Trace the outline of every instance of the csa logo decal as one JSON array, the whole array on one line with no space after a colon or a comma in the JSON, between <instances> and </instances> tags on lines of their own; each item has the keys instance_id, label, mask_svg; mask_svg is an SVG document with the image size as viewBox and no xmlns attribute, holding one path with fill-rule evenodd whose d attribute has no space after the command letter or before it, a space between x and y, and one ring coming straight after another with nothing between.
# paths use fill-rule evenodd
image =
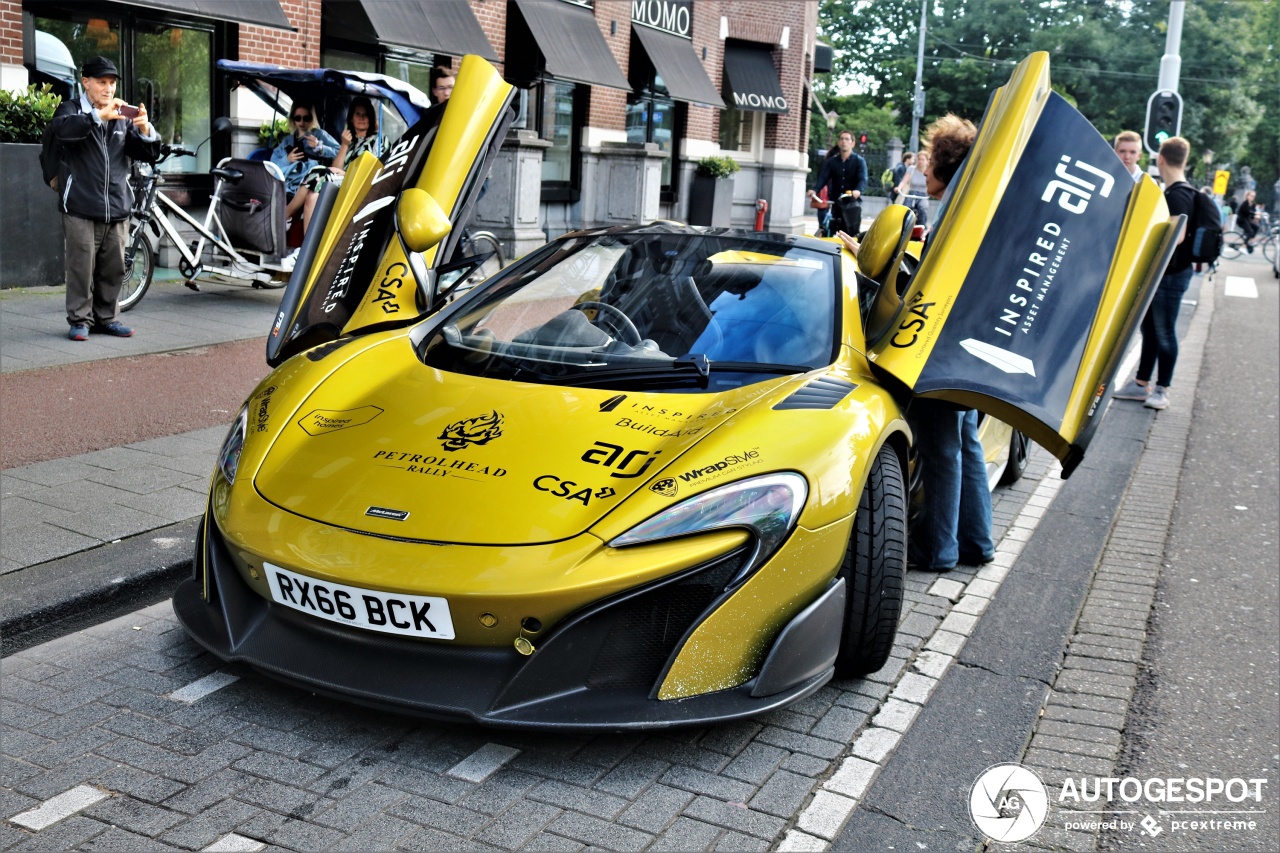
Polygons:
<instances>
[{"instance_id":1,"label":"csa logo decal","mask_svg":"<svg viewBox=\"0 0 1280 853\"><path fill-rule=\"evenodd\" d=\"M592 499L602 500L612 497L616 494L615 490L609 487L596 488L579 484L571 480L562 479L554 475L547 474L537 477L533 482L534 488L565 500L579 501L583 506L588 506Z\"/></svg>"},{"instance_id":2,"label":"csa logo decal","mask_svg":"<svg viewBox=\"0 0 1280 853\"><path fill-rule=\"evenodd\" d=\"M677 481L673 478L664 478L657 481L650 486L650 490L662 496L670 498L675 497L678 491L678 486Z\"/></svg>"},{"instance_id":3,"label":"csa logo decal","mask_svg":"<svg viewBox=\"0 0 1280 853\"><path fill-rule=\"evenodd\" d=\"M444 449L450 451L462 450L471 445L484 445L502 436L503 416L495 410L488 414L461 420L445 427L438 437Z\"/></svg>"}]
</instances>

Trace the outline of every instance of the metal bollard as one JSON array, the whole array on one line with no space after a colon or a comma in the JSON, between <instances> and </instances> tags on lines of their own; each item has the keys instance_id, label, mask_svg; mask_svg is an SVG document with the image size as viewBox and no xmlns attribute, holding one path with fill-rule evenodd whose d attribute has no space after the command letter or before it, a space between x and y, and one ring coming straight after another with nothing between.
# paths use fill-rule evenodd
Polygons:
<instances>
[{"instance_id":1,"label":"metal bollard","mask_svg":"<svg viewBox=\"0 0 1280 853\"><path fill-rule=\"evenodd\" d=\"M755 231L760 232L765 230L764 221L769 206L767 200L761 199L757 199L755 203L756 210Z\"/></svg>"}]
</instances>

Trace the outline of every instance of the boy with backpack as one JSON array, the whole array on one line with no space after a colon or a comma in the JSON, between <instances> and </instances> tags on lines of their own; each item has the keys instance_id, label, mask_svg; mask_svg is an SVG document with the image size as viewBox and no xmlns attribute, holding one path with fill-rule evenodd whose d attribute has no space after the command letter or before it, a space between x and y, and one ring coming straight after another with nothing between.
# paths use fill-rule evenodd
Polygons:
<instances>
[{"instance_id":1,"label":"boy with backpack","mask_svg":"<svg viewBox=\"0 0 1280 853\"><path fill-rule=\"evenodd\" d=\"M1185 167L1190 148L1189 143L1181 137L1171 137L1162 143L1157 158L1157 167L1165 186L1165 196L1171 217L1181 214L1188 216L1187 224L1141 325L1142 337L1140 358L1136 377L1113 395L1116 399L1142 401L1148 408L1163 410L1169 407L1168 391L1171 384L1178 353L1176 325L1181 302L1191 280L1194 262L1213 263L1221 246L1221 229L1220 218L1211 201L1185 180ZM1159 364L1154 387L1150 378Z\"/></svg>"}]
</instances>

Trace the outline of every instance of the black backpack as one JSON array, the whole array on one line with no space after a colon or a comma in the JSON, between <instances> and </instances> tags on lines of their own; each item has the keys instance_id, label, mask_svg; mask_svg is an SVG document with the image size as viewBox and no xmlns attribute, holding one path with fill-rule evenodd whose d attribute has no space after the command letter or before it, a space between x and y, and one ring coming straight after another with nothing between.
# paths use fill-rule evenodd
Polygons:
<instances>
[{"instance_id":1,"label":"black backpack","mask_svg":"<svg viewBox=\"0 0 1280 853\"><path fill-rule=\"evenodd\" d=\"M51 121L45 128L42 134L41 148L39 158L43 180L46 186L50 186L56 193L60 188L54 184L54 180L59 178L61 165L63 160L63 145L53 136L53 122ZM55 113L55 118L67 103L63 103Z\"/></svg>"},{"instance_id":2,"label":"black backpack","mask_svg":"<svg viewBox=\"0 0 1280 853\"><path fill-rule=\"evenodd\" d=\"M1223 232L1220 209L1213 199L1204 193L1197 191L1190 183L1182 182L1174 186L1184 186L1193 194L1192 211L1187 224L1186 242L1190 243L1190 260L1195 263L1212 264L1217 260L1221 252L1223 243Z\"/></svg>"}]
</instances>

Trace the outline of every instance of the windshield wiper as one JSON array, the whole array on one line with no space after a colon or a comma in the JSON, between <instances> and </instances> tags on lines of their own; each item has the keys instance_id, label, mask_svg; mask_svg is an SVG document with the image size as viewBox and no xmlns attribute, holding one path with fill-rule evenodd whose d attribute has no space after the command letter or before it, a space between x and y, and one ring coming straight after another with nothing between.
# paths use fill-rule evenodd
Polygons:
<instances>
[{"instance_id":1,"label":"windshield wiper","mask_svg":"<svg viewBox=\"0 0 1280 853\"><path fill-rule=\"evenodd\" d=\"M712 365L719 372L738 372L782 375L804 373L814 368L803 365L777 364L765 364L750 362L713 362L701 354L691 354L657 365L637 365L596 369L554 380L554 384L570 386L584 386L602 382L628 381L664 384L690 380L697 381L702 388L709 387L709 378Z\"/></svg>"}]
</instances>

